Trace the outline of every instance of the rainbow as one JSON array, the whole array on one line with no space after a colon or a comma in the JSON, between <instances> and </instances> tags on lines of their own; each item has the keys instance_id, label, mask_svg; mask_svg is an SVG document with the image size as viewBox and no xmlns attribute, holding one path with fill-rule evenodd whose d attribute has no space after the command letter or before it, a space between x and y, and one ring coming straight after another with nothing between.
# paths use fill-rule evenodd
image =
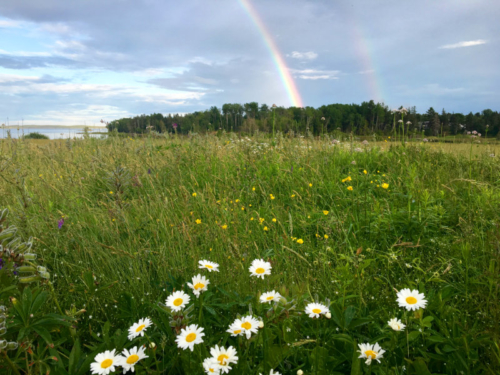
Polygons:
<instances>
[{"instance_id":1,"label":"rainbow","mask_svg":"<svg viewBox=\"0 0 500 375\"><path fill-rule=\"evenodd\" d=\"M251 4L250 0L238 0L241 5L255 25L261 35L279 73L282 82L289 98L291 105L295 107L303 107L303 102L294 80L276 44L253 5Z\"/></svg>"}]
</instances>

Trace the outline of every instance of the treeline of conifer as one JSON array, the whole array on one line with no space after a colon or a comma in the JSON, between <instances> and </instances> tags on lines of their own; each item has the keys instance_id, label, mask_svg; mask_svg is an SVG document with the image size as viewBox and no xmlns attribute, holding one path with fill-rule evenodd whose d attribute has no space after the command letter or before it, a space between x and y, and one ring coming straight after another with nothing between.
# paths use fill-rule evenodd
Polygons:
<instances>
[{"instance_id":1,"label":"treeline of conifer","mask_svg":"<svg viewBox=\"0 0 500 375\"><path fill-rule=\"evenodd\" d=\"M370 101L360 104L335 104L325 105L318 108L308 107L303 108L270 106L254 102L243 104L225 104L220 108L214 106L207 110L184 114L165 115L157 113L115 120L107 124L108 130L129 133L145 133L149 131L164 132L175 132L180 134L225 131L252 133L256 131L270 132L275 131L304 133L309 131L316 135L335 131L350 132L361 135L367 135L375 133L386 134L404 129L407 134L417 133L429 136L465 134L469 131L477 131L483 135L494 136L500 135L500 113L487 108L481 112L465 114L447 112L443 109L440 114L431 107L426 113L418 113L415 107L390 109L385 104Z\"/></svg>"}]
</instances>

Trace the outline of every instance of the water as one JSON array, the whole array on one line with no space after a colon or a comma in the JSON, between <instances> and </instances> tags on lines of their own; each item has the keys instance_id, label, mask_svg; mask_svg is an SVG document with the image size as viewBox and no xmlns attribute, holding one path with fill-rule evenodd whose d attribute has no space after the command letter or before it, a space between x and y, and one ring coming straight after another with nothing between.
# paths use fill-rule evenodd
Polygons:
<instances>
[{"instance_id":1,"label":"water","mask_svg":"<svg viewBox=\"0 0 500 375\"><path fill-rule=\"evenodd\" d=\"M13 138L19 138L32 132L37 132L41 134L45 135L51 139L83 138L83 131L84 127L54 127L32 126L18 127L8 129L6 128L0 128L0 138L7 138L7 131L10 130L11 136ZM107 128L103 127L104 128L94 128L89 131L89 136L96 137L107 136L102 134L92 134L97 132L102 133L107 133Z\"/></svg>"}]
</instances>

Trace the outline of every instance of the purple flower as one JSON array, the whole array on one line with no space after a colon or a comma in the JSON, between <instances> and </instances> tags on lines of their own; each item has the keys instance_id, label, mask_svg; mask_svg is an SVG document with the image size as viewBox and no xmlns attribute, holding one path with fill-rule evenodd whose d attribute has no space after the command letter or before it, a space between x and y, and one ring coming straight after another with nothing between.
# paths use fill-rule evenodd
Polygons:
<instances>
[{"instance_id":1,"label":"purple flower","mask_svg":"<svg viewBox=\"0 0 500 375\"><path fill-rule=\"evenodd\" d=\"M172 126L175 130L178 126L178 124L174 123L173 122Z\"/></svg>"},{"instance_id":2,"label":"purple flower","mask_svg":"<svg viewBox=\"0 0 500 375\"><path fill-rule=\"evenodd\" d=\"M61 229L64 223L64 219L62 217L58 222L58 228Z\"/></svg>"},{"instance_id":3,"label":"purple flower","mask_svg":"<svg viewBox=\"0 0 500 375\"><path fill-rule=\"evenodd\" d=\"M148 174L151 174L151 169L149 167L148 172Z\"/></svg>"}]
</instances>

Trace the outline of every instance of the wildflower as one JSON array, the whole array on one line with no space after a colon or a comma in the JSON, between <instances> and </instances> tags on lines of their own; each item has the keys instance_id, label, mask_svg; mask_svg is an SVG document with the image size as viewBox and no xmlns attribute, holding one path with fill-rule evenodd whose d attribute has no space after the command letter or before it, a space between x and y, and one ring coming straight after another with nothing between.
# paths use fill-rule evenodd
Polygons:
<instances>
[{"instance_id":1,"label":"wildflower","mask_svg":"<svg viewBox=\"0 0 500 375\"><path fill-rule=\"evenodd\" d=\"M277 292L273 291L264 293L260 297L260 302L263 303L271 303L272 301L276 301L282 298L281 294Z\"/></svg>"},{"instance_id":2,"label":"wildflower","mask_svg":"<svg viewBox=\"0 0 500 375\"><path fill-rule=\"evenodd\" d=\"M325 210L324 209L323 213L325 216L329 214L329 211Z\"/></svg>"},{"instance_id":3,"label":"wildflower","mask_svg":"<svg viewBox=\"0 0 500 375\"><path fill-rule=\"evenodd\" d=\"M377 343L373 345L369 344L370 343L366 343L364 344L358 344L360 355L358 358L362 358L367 360L364 362L368 365L370 365L372 361L373 360L377 360L380 364L380 358L382 358L385 351Z\"/></svg>"},{"instance_id":4,"label":"wildflower","mask_svg":"<svg viewBox=\"0 0 500 375\"><path fill-rule=\"evenodd\" d=\"M201 219L196 219L196 224L201 224L202 220L201 222Z\"/></svg>"},{"instance_id":5,"label":"wildflower","mask_svg":"<svg viewBox=\"0 0 500 375\"><path fill-rule=\"evenodd\" d=\"M190 299L189 295L188 295L182 291L176 291L169 296L166 301L166 305L172 309L175 312L182 310L190 300Z\"/></svg>"},{"instance_id":6,"label":"wildflower","mask_svg":"<svg viewBox=\"0 0 500 375\"><path fill-rule=\"evenodd\" d=\"M352 165L356 165L356 161L354 159L351 163ZM360 150L361 150L361 149L360 148Z\"/></svg>"},{"instance_id":7,"label":"wildflower","mask_svg":"<svg viewBox=\"0 0 500 375\"><path fill-rule=\"evenodd\" d=\"M393 330L398 331L403 331L405 327L405 326L401 321L401 320L396 318L392 318L392 319L388 321L388 324Z\"/></svg>"},{"instance_id":8,"label":"wildflower","mask_svg":"<svg viewBox=\"0 0 500 375\"><path fill-rule=\"evenodd\" d=\"M305 309L305 313L309 315L310 318L319 318L321 314L325 314L329 312L329 311L328 307L322 304L316 303L311 303L307 305Z\"/></svg>"},{"instance_id":9,"label":"wildflower","mask_svg":"<svg viewBox=\"0 0 500 375\"><path fill-rule=\"evenodd\" d=\"M346 178L342 180L342 184L343 183L347 181L351 181L353 179L349 176L347 177Z\"/></svg>"},{"instance_id":10,"label":"wildflower","mask_svg":"<svg viewBox=\"0 0 500 375\"><path fill-rule=\"evenodd\" d=\"M194 345L202 343L203 341L202 337L206 335L203 332L204 329L195 324L193 324L181 330L181 333L177 336L176 340L178 347L186 350L188 347L192 351L194 351Z\"/></svg>"},{"instance_id":11,"label":"wildflower","mask_svg":"<svg viewBox=\"0 0 500 375\"><path fill-rule=\"evenodd\" d=\"M384 183L380 186L384 189L388 189L389 185L390 184Z\"/></svg>"},{"instance_id":12,"label":"wildflower","mask_svg":"<svg viewBox=\"0 0 500 375\"><path fill-rule=\"evenodd\" d=\"M278 219L274 218L273 217L272 222L277 222L277 220Z\"/></svg>"},{"instance_id":13,"label":"wildflower","mask_svg":"<svg viewBox=\"0 0 500 375\"><path fill-rule=\"evenodd\" d=\"M128 339L131 340L139 336L144 336L144 332L147 328L151 326L152 324L151 320L148 318L144 318L146 319L140 319L138 323L134 323L129 329L129 332Z\"/></svg>"},{"instance_id":14,"label":"wildflower","mask_svg":"<svg viewBox=\"0 0 500 375\"><path fill-rule=\"evenodd\" d=\"M209 280L199 274L197 275L192 277L192 283L187 283L188 286L192 289L193 289L193 293L198 297L200 296L201 292L206 291L207 291L207 285L210 283Z\"/></svg>"},{"instance_id":15,"label":"wildflower","mask_svg":"<svg viewBox=\"0 0 500 375\"><path fill-rule=\"evenodd\" d=\"M196 197L197 195L197 193L195 192L191 194L193 195L191 196Z\"/></svg>"},{"instance_id":16,"label":"wildflower","mask_svg":"<svg viewBox=\"0 0 500 375\"><path fill-rule=\"evenodd\" d=\"M325 234L324 237L325 240L329 238L329 236Z\"/></svg>"},{"instance_id":17,"label":"wildflower","mask_svg":"<svg viewBox=\"0 0 500 375\"><path fill-rule=\"evenodd\" d=\"M199 263L199 268L206 269L210 272L215 271L215 272L219 272L218 267L219 269L219 264L206 260L201 260L197 263Z\"/></svg>"},{"instance_id":18,"label":"wildflower","mask_svg":"<svg viewBox=\"0 0 500 375\"><path fill-rule=\"evenodd\" d=\"M252 187L252 191L255 191L257 189L254 187Z\"/></svg>"},{"instance_id":19,"label":"wildflower","mask_svg":"<svg viewBox=\"0 0 500 375\"><path fill-rule=\"evenodd\" d=\"M120 356L115 354L115 348L111 351L106 351L102 353L97 354L94 361L91 365L92 374L106 375L116 370L115 366L120 366L121 358Z\"/></svg>"},{"instance_id":20,"label":"wildflower","mask_svg":"<svg viewBox=\"0 0 500 375\"><path fill-rule=\"evenodd\" d=\"M225 332L231 333L231 336L240 336L244 334L244 330L241 326L242 322L240 319L236 319L230 326L228 330Z\"/></svg>"},{"instance_id":21,"label":"wildflower","mask_svg":"<svg viewBox=\"0 0 500 375\"><path fill-rule=\"evenodd\" d=\"M264 218L259 218L259 222L262 224L265 220Z\"/></svg>"},{"instance_id":22,"label":"wildflower","mask_svg":"<svg viewBox=\"0 0 500 375\"><path fill-rule=\"evenodd\" d=\"M276 199L275 198L273 194L270 194L270 199L272 200Z\"/></svg>"},{"instance_id":23,"label":"wildflower","mask_svg":"<svg viewBox=\"0 0 500 375\"><path fill-rule=\"evenodd\" d=\"M135 373L135 364L139 361L145 358L148 358L144 351L144 347L139 347L135 346L129 350L125 349L123 350L121 359L120 364L123 368L123 374L130 370Z\"/></svg>"},{"instance_id":24,"label":"wildflower","mask_svg":"<svg viewBox=\"0 0 500 375\"><path fill-rule=\"evenodd\" d=\"M113 191L110 191L109 194L112 195L113 193Z\"/></svg>"},{"instance_id":25,"label":"wildflower","mask_svg":"<svg viewBox=\"0 0 500 375\"><path fill-rule=\"evenodd\" d=\"M312 187L314 185L311 183L309 183L309 187Z\"/></svg>"},{"instance_id":26,"label":"wildflower","mask_svg":"<svg viewBox=\"0 0 500 375\"><path fill-rule=\"evenodd\" d=\"M300 368L297 372L297 375L303 375L304 373Z\"/></svg>"},{"instance_id":27,"label":"wildflower","mask_svg":"<svg viewBox=\"0 0 500 375\"><path fill-rule=\"evenodd\" d=\"M209 357L210 358L206 358L203 362L203 366L206 373L207 374L219 375L220 373L220 366L216 359Z\"/></svg>"},{"instance_id":28,"label":"wildflower","mask_svg":"<svg viewBox=\"0 0 500 375\"><path fill-rule=\"evenodd\" d=\"M295 196L295 194L293 194L292 193L291 198L294 198Z\"/></svg>"},{"instance_id":29,"label":"wildflower","mask_svg":"<svg viewBox=\"0 0 500 375\"><path fill-rule=\"evenodd\" d=\"M62 217L58 222L58 229L61 229L64 223L64 219Z\"/></svg>"},{"instance_id":30,"label":"wildflower","mask_svg":"<svg viewBox=\"0 0 500 375\"><path fill-rule=\"evenodd\" d=\"M250 268L249 269L251 276L262 277L260 278L264 279L264 275L270 275L272 267L270 263L266 262L262 259L254 259L252 263Z\"/></svg>"},{"instance_id":31,"label":"wildflower","mask_svg":"<svg viewBox=\"0 0 500 375\"><path fill-rule=\"evenodd\" d=\"M254 219L252 216L250 220L253 221Z\"/></svg>"},{"instance_id":32,"label":"wildflower","mask_svg":"<svg viewBox=\"0 0 500 375\"><path fill-rule=\"evenodd\" d=\"M410 311L415 310L426 307L427 301L424 294L417 291L419 290L412 290L405 288L397 293L397 301L400 307L403 307Z\"/></svg>"},{"instance_id":33,"label":"wildflower","mask_svg":"<svg viewBox=\"0 0 500 375\"><path fill-rule=\"evenodd\" d=\"M245 330L244 331L245 335L246 334L247 339L250 339L252 333L257 333L259 325L259 320L256 319L250 315L241 318L241 323L240 327Z\"/></svg>"},{"instance_id":34,"label":"wildflower","mask_svg":"<svg viewBox=\"0 0 500 375\"><path fill-rule=\"evenodd\" d=\"M260 320L258 326L259 330L260 329L264 328L264 324L263 320Z\"/></svg>"},{"instance_id":35,"label":"wildflower","mask_svg":"<svg viewBox=\"0 0 500 375\"><path fill-rule=\"evenodd\" d=\"M365 171L364 169L363 172L366 176L367 172L366 169Z\"/></svg>"},{"instance_id":36,"label":"wildflower","mask_svg":"<svg viewBox=\"0 0 500 375\"><path fill-rule=\"evenodd\" d=\"M228 228L227 224L225 224L220 227L225 230Z\"/></svg>"},{"instance_id":37,"label":"wildflower","mask_svg":"<svg viewBox=\"0 0 500 375\"><path fill-rule=\"evenodd\" d=\"M370 143L366 140L365 140L361 143L364 145L368 145Z\"/></svg>"},{"instance_id":38,"label":"wildflower","mask_svg":"<svg viewBox=\"0 0 500 375\"><path fill-rule=\"evenodd\" d=\"M231 346L227 349L221 346L216 345L212 349L211 347L210 352L213 358L217 361L220 368L220 372L227 373L233 368L229 365L233 363L236 364L238 360L237 353L235 349Z\"/></svg>"},{"instance_id":39,"label":"wildflower","mask_svg":"<svg viewBox=\"0 0 500 375\"><path fill-rule=\"evenodd\" d=\"M302 244L305 242L301 239L297 239L296 243L297 242L298 244Z\"/></svg>"},{"instance_id":40,"label":"wildflower","mask_svg":"<svg viewBox=\"0 0 500 375\"><path fill-rule=\"evenodd\" d=\"M348 186L347 189L347 190L352 191L353 191L353 187L352 186Z\"/></svg>"},{"instance_id":41,"label":"wildflower","mask_svg":"<svg viewBox=\"0 0 500 375\"><path fill-rule=\"evenodd\" d=\"M331 313L329 312L328 311L325 315L325 316L327 319L331 319Z\"/></svg>"},{"instance_id":42,"label":"wildflower","mask_svg":"<svg viewBox=\"0 0 500 375\"><path fill-rule=\"evenodd\" d=\"M269 230L267 226L266 225L263 229L264 231L268 231Z\"/></svg>"}]
</instances>

